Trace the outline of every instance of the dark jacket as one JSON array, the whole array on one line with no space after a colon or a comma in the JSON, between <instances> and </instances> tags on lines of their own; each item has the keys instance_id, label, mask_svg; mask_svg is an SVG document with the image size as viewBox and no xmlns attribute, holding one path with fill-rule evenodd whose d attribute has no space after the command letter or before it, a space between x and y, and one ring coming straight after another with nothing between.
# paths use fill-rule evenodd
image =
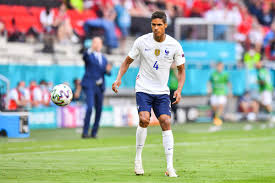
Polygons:
<instances>
[{"instance_id":1,"label":"dark jacket","mask_svg":"<svg viewBox=\"0 0 275 183\"><path fill-rule=\"evenodd\" d=\"M107 73L106 68L108 62L107 61L106 57L102 54L102 65L101 63L100 65L98 60L93 53L89 50L88 50L84 52L83 59L85 63L85 73L84 75L81 83L82 87L86 88L90 88L94 89L96 87L100 87L104 92L105 88L105 84L104 75L106 74L110 75L110 73ZM101 85L97 85L96 83L101 77L103 80L102 84Z\"/></svg>"}]
</instances>

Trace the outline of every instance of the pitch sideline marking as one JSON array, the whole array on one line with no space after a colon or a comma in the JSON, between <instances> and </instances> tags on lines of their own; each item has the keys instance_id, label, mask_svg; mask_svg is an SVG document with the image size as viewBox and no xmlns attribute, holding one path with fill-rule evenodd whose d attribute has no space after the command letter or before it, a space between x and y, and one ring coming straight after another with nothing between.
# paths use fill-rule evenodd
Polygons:
<instances>
[{"instance_id":1,"label":"pitch sideline marking","mask_svg":"<svg viewBox=\"0 0 275 183\"><path fill-rule=\"evenodd\" d=\"M133 145L130 145L126 146L117 146L105 147L101 147L77 149L70 149L60 150L48 151L28 152L16 153L12 153L0 154L2 156L14 156L18 155L35 154L48 154L57 153L76 152L95 151L114 150L126 149L131 148L135 148L135 146ZM241 142L259 141L274 140L275 138L274 136L269 136L271 137L255 138L248 138L232 139L213 141L193 142L183 142L175 143L175 146L190 146L194 145L211 144L221 143L243 141ZM160 144L148 144L144 147L155 147L160 146Z\"/></svg>"}]
</instances>

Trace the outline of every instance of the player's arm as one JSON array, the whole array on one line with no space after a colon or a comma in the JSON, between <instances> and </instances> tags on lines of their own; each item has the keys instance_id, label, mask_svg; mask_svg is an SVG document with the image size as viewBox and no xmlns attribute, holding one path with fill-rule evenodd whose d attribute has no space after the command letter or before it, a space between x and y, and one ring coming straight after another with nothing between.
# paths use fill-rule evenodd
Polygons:
<instances>
[{"instance_id":1,"label":"player's arm","mask_svg":"<svg viewBox=\"0 0 275 183\"><path fill-rule=\"evenodd\" d=\"M130 65L130 64L135 60L130 57L128 55L122 64L119 70L116 80L112 85L112 90L116 93L119 91L117 90L118 88L121 84L121 79L128 69Z\"/></svg>"},{"instance_id":2,"label":"player's arm","mask_svg":"<svg viewBox=\"0 0 275 183\"><path fill-rule=\"evenodd\" d=\"M213 90L212 85L213 80L212 79L212 75L211 75L208 82L207 83L207 94L210 95L211 94Z\"/></svg>"},{"instance_id":3,"label":"player's arm","mask_svg":"<svg viewBox=\"0 0 275 183\"><path fill-rule=\"evenodd\" d=\"M83 57L82 58L85 63L88 62L89 56L92 52L93 51L89 48L90 49L85 50L83 54Z\"/></svg>"},{"instance_id":4,"label":"player's arm","mask_svg":"<svg viewBox=\"0 0 275 183\"><path fill-rule=\"evenodd\" d=\"M181 93L183 86L185 82L185 66L186 65L182 64L178 66L177 65L178 73L178 87L176 91L175 90L174 95L173 97L177 99L171 104L178 104L180 102L181 98Z\"/></svg>"}]
</instances>

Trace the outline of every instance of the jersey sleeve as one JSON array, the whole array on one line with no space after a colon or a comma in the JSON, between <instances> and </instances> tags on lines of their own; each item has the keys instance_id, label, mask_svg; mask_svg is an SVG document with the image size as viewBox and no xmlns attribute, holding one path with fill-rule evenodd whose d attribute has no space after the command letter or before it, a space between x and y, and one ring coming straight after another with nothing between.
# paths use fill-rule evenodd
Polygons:
<instances>
[{"instance_id":1,"label":"jersey sleeve","mask_svg":"<svg viewBox=\"0 0 275 183\"><path fill-rule=\"evenodd\" d=\"M137 39L136 39L133 45L133 46L128 54L129 57L135 60L139 55L140 53L140 47L139 49L140 42L140 38L139 38Z\"/></svg>"},{"instance_id":2,"label":"jersey sleeve","mask_svg":"<svg viewBox=\"0 0 275 183\"><path fill-rule=\"evenodd\" d=\"M182 48L180 44L178 42L177 44L176 51L174 57L174 61L175 61L177 66L181 65L185 63L185 56Z\"/></svg>"}]
</instances>

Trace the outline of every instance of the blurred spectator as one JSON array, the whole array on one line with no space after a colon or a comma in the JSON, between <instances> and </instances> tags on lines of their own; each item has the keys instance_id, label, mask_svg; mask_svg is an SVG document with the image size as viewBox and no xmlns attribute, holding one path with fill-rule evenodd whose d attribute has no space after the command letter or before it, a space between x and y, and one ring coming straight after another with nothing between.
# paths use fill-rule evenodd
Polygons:
<instances>
[{"instance_id":1,"label":"blurred spectator","mask_svg":"<svg viewBox=\"0 0 275 183\"><path fill-rule=\"evenodd\" d=\"M83 0L83 8L84 10L88 10L91 9L94 4L93 0Z\"/></svg>"},{"instance_id":2,"label":"blurred spectator","mask_svg":"<svg viewBox=\"0 0 275 183\"><path fill-rule=\"evenodd\" d=\"M271 44L271 43L275 38L275 21L274 21L271 26L271 28L264 38L263 45L265 47L266 47Z\"/></svg>"},{"instance_id":3,"label":"blurred spectator","mask_svg":"<svg viewBox=\"0 0 275 183\"><path fill-rule=\"evenodd\" d=\"M54 21L54 26L56 27L57 31L57 35L58 39L61 43L65 43L71 40L75 41L75 37L73 37L73 30L71 25L70 18L67 13L67 9L65 4L63 2L59 8L58 14L57 15Z\"/></svg>"},{"instance_id":4,"label":"blurred spectator","mask_svg":"<svg viewBox=\"0 0 275 183\"><path fill-rule=\"evenodd\" d=\"M255 49L255 45L252 44L250 47L250 48L244 55L244 62L246 66L248 69L252 69L256 67L255 66L259 61L260 63L261 58L261 54Z\"/></svg>"},{"instance_id":5,"label":"blurred spectator","mask_svg":"<svg viewBox=\"0 0 275 183\"><path fill-rule=\"evenodd\" d=\"M42 51L46 53L53 53L54 51L54 33L55 35L54 26L54 11L49 8L51 7L47 6L46 6L45 10L42 10L40 14L40 23L42 24L43 30L43 37L44 47Z\"/></svg>"},{"instance_id":6,"label":"blurred spectator","mask_svg":"<svg viewBox=\"0 0 275 183\"><path fill-rule=\"evenodd\" d=\"M246 6L242 5L240 7L240 12L242 17L242 21L239 25L238 28L238 32L243 35L246 36L248 35L250 31L252 26L253 20L252 16L250 15Z\"/></svg>"},{"instance_id":7,"label":"blurred spectator","mask_svg":"<svg viewBox=\"0 0 275 183\"><path fill-rule=\"evenodd\" d=\"M131 2L133 2L133 9L132 7L130 14L132 15L130 16L143 17L147 17L151 15L151 13L149 9L146 5L143 0L136 0Z\"/></svg>"},{"instance_id":8,"label":"blurred spectator","mask_svg":"<svg viewBox=\"0 0 275 183\"><path fill-rule=\"evenodd\" d=\"M268 60L270 60L274 61L275 59L275 39L273 39L270 44L266 46L265 50L265 54Z\"/></svg>"},{"instance_id":9,"label":"blurred spectator","mask_svg":"<svg viewBox=\"0 0 275 183\"><path fill-rule=\"evenodd\" d=\"M17 86L17 87L11 90L9 96L9 100L8 109L11 110L18 110L23 109L27 107L29 103L29 101L28 97L29 97L26 92L25 86L25 82L24 81L20 81Z\"/></svg>"},{"instance_id":10,"label":"blurred spectator","mask_svg":"<svg viewBox=\"0 0 275 183\"><path fill-rule=\"evenodd\" d=\"M126 0L120 0L120 4L119 2L116 6L115 4L116 15L117 13L116 21L119 28L122 34L121 38L120 41L121 39L120 46L122 55L123 54L125 53L126 39L129 33L129 29L131 25L131 17L126 6Z\"/></svg>"},{"instance_id":11,"label":"blurred spectator","mask_svg":"<svg viewBox=\"0 0 275 183\"><path fill-rule=\"evenodd\" d=\"M248 8L249 12L253 15L255 15L258 19L259 21L261 14L262 2L258 0L248 0L244 1L246 5Z\"/></svg>"},{"instance_id":12,"label":"blurred spectator","mask_svg":"<svg viewBox=\"0 0 275 183\"><path fill-rule=\"evenodd\" d=\"M249 39L250 43L255 45L255 49L259 52L261 51L263 40L263 31L262 27L259 23L257 19L254 16L253 20L252 27L249 33Z\"/></svg>"},{"instance_id":13,"label":"blurred spectator","mask_svg":"<svg viewBox=\"0 0 275 183\"><path fill-rule=\"evenodd\" d=\"M54 15L54 11L48 6L46 6L44 10L41 11L40 16L40 23L42 24L43 30L44 32L49 33L53 31Z\"/></svg>"},{"instance_id":14,"label":"blurred spectator","mask_svg":"<svg viewBox=\"0 0 275 183\"><path fill-rule=\"evenodd\" d=\"M73 84L74 82L73 97L73 101L78 102L84 102L85 100L85 95L82 89L81 82L81 80L77 78L75 80L74 78Z\"/></svg>"},{"instance_id":15,"label":"blurred spectator","mask_svg":"<svg viewBox=\"0 0 275 183\"><path fill-rule=\"evenodd\" d=\"M12 18L11 23L12 26L11 27L9 31L8 32L8 41L13 42L18 42L16 41L23 42L25 41L25 37L23 33L19 30L17 25L16 22L15 18Z\"/></svg>"},{"instance_id":16,"label":"blurred spectator","mask_svg":"<svg viewBox=\"0 0 275 183\"><path fill-rule=\"evenodd\" d=\"M242 19L241 15L237 7L231 7L229 8L220 3L218 3L214 8L210 10L205 13L205 18L209 21L215 23L232 23L232 24L237 26L241 23ZM214 39L217 40L221 40L225 39L225 34L227 29L227 25L214 25Z\"/></svg>"},{"instance_id":17,"label":"blurred spectator","mask_svg":"<svg viewBox=\"0 0 275 183\"><path fill-rule=\"evenodd\" d=\"M90 35L92 35L92 29L95 28L100 28L104 29L104 44L107 48L107 53L110 54L111 54L112 47L113 48L117 48L118 46L118 39L116 33L115 24L114 19L115 21L116 14L113 8L110 4L107 4L107 5L103 12L104 14L102 15L99 10L99 18L95 19L91 19L87 20L84 24L84 28L86 36L86 39L89 38L95 37Z\"/></svg>"},{"instance_id":18,"label":"blurred spectator","mask_svg":"<svg viewBox=\"0 0 275 183\"><path fill-rule=\"evenodd\" d=\"M36 81L31 81L29 87L30 96L31 102L32 107L39 107L42 103L42 92L40 88L37 84Z\"/></svg>"},{"instance_id":19,"label":"blurred spectator","mask_svg":"<svg viewBox=\"0 0 275 183\"><path fill-rule=\"evenodd\" d=\"M271 78L271 76L269 72L265 67L264 69L262 62L258 62L256 65L257 70L257 74L259 89L260 94L259 101L261 105L265 108L267 112L271 113L272 111L272 94L273 88Z\"/></svg>"},{"instance_id":20,"label":"blurred spectator","mask_svg":"<svg viewBox=\"0 0 275 183\"><path fill-rule=\"evenodd\" d=\"M44 106L48 106L50 105L51 97L50 93L48 89L47 82L45 80L41 80L39 84L40 84L40 88L42 96L41 104Z\"/></svg>"},{"instance_id":21,"label":"blurred spectator","mask_svg":"<svg viewBox=\"0 0 275 183\"><path fill-rule=\"evenodd\" d=\"M260 23L265 26L270 26L273 20L274 16L274 12L271 11L271 7L269 3L264 3L263 7L260 13L259 20Z\"/></svg>"},{"instance_id":22,"label":"blurred spectator","mask_svg":"<svg viewBox=\"0 0 275 183\"><path fill-rule=\"evenodd\" d=\"M211 5L213 2L212 0L208 1L209 0L194 0L193 3L190 15L190 17L203 17L204 13L209 10L211 9Z\"/></svg>"},{"instance_id":23,"label":"blurred spectator","mask_svg":"<svg viewBox=\"0 0 275 183\"><path fill-rule=\"evenodd\" d=\"M5 25L4 22L2 22L1 18L0 21L0 36L4 36L6 31L5 29Z\"/></svg>"},{"instance_id":24,"label":"blurred spectator","mask_svg":"<svg viewBox=\"0 0 275 183\"><path fill-rule=\"evenodd\" d=\"M258 114L259 109L259 105L257 101L253 99L249 91L246 91L240 98L239 102L239 106L240 112L244 113L245 117L249 120L257 118L256 117L257 112Z\"/></svg>"}]
</instances>

